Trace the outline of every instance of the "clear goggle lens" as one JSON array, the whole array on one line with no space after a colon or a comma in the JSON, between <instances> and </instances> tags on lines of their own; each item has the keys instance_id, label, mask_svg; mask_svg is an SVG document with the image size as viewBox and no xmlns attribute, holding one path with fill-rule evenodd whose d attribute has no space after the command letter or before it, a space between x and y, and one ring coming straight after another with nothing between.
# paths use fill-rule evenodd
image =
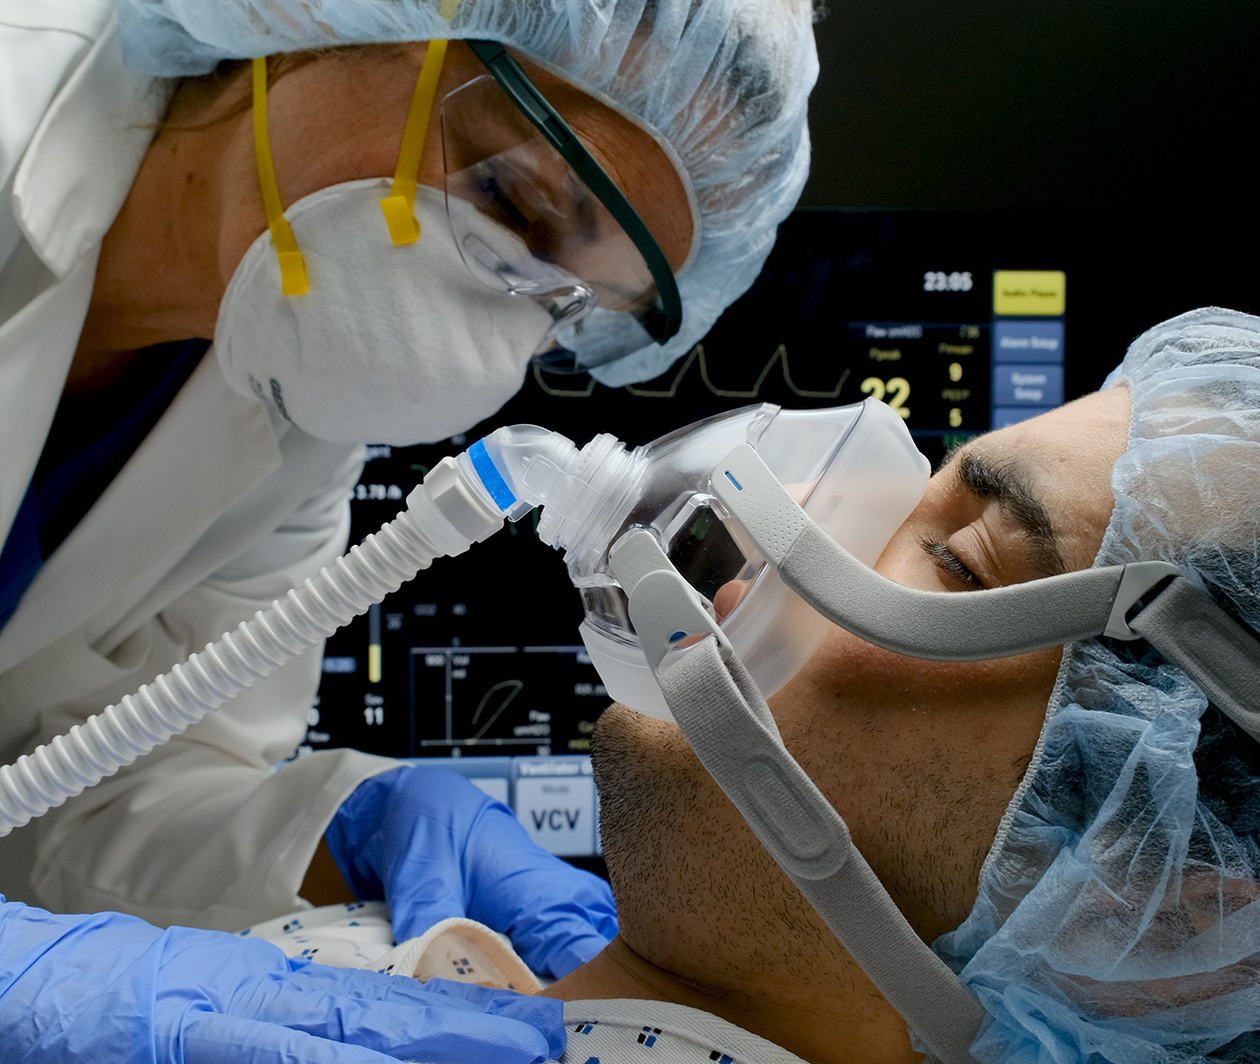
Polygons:
<instances>
[{"instance_id":1,"label":"clear goggle lens","mask_svg":"<svg viewBox=\"0 0 1260 1064\"><path fill-rule=\"evenodd\" d=\"M563 342L572 347L582 368L614 360L653 341L645 327L632 324L655 311L658 291L647 264L629 236L551 144L535 128L491 76L483 74L445 96L440 105L447 212L460 254L474 278L493 289L535 299L551 313L554 322L542 350ZM611 318L608 328L592 327Z\"/></svg>"}]
</instances>

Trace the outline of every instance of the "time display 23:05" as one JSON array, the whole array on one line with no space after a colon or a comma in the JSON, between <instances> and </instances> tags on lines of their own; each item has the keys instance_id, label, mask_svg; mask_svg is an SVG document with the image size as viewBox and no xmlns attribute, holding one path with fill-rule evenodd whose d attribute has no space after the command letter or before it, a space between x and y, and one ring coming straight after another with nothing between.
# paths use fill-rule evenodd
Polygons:
<instances>
[{"instance_id":1,"label":"time display 23:05","mask_svg":"<svg viewBox=\"0 0 1260 1064\"><path fill-rule=\"evenodd\" d=\"M927 292L963 292L970 291L973 286L972 272L968 271L926 271L923 275L923 290Z\"/></svg>"}]
</instances>

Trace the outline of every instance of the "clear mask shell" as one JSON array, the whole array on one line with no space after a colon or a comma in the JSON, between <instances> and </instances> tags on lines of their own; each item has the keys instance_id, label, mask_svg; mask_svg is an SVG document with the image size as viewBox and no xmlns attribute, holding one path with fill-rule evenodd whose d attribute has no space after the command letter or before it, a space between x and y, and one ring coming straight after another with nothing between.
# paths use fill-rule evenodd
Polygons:
<instances>
[{"instance_id":1,"label":"clear mask shell","mask_svg":"<svg viewBox=\"0 0 1260 1064\"><path fill-rule=\"evenodd\" d=\"M626 596L609 566L609 550L628 529L649 529L678 572L697 590L766 698L783 686L818 648L832 625L785 586L711 488L714 469L737 444L749 443L815 522L866 565L873 565L892 536L921 498L931 471L927 460L917 451L899 415L886 405L870 400L849 406L792 412L767 403L718 415L627 453L610 437L598 437L582 451L583 463L571 473L594 489L580 527L559 517L549 529L545 509L539 536L564 549L570 577L581 594L586 616L579 631L611 698L650 715L668 718L668 711L629 622Z\"/></svg>"}]
</instances>

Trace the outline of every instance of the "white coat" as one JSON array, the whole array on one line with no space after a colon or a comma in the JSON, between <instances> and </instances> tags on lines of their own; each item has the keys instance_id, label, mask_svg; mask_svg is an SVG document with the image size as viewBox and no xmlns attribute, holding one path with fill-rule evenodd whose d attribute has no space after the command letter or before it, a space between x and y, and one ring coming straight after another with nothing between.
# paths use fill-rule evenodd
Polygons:
<instances>
[{"instance_id":1,"label":"white coat","mask_svg":"<svg viewBox=\"0 0 1260 1064\"><path fill-rule=\"evenodd\" d=\"M340 554L348 533L348 498L361 466L361 449L320 442L273 418L263 404L230 391L211 353L201 364L120 474L38 574L0 638L0 758L4 763L115 701L202 647ZM305 904L296 896L308 863L335 809L361 780L393 763L352 751L318 752L275 769L302 741L318 678L319 657L312 653L119 774L20 831L39 831L33 899L22 895L23 870L0 858L0 891L65 912L119 908L160 924L177 922L236 929ZM89 301L102 236L124 201L173 85L125 71L109 0L0 0L0 543L9 530L49 429Z\"/></svg>"}]
</instances>

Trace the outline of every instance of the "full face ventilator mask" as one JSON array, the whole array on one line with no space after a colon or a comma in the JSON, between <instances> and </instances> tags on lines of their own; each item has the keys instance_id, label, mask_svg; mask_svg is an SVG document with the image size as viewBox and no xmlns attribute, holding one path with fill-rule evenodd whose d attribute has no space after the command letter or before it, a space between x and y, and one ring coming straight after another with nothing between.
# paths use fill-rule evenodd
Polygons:
<instances>
[{"instance_id":1,"label":"full face ventilator mask","mask_svg":"<svg viewBox=\"0 0 1260 1064\"><path fill-rule=\"evenodd\" d=\"M1256 639L1164 561L1096 568L981 592L928 592L897 585L869 567L923 494L929 469L893 410L870 399L855 406L795 413L767 404L719 415L633 450L602 434L580 449L565 437L531 425L499 429L456 457L444 458L409 496L407 510L321 573L134 694L0 771L0 834L26 823L151 750L326 637L442 554L456 555L540 505L539 538L561 550L587 610L581 633L611 693L630 707L675 718L696 754L776 860L924 1046L940 1061L966 1061L984 1012L968 987L919 939L854 845L845 823L787 751L764 699L800 667L833 623L900 654L940 660L990 659L1097 635L1146 640L1185 670L1238 725L1260 739L1260 662ZM734 609L719 609L723 588L742 592Z\"/></svg>"},{"instance_id":2,"label":"full face ventilator mask","mask_svg":"<svg viewBox=\"0 0 1260 1064\"><path fill-rule=\"evenodd\" d=\"M714 472L728 456L752 450L817 525L869 567L922 496L930 473L928 461L916 450L900 417L889 406L872 401L838 408L788 412L768 403L723 413L630 451L607 433L597 436L579 451L556 435L525 425L499 429L469 449L467 463L511 519L543 504L537 535L563 553L571 580L581 595L586 616L578 630L610 697L651 716L670 717L629 611L630 573L645 550L666 561L698 595L706 614L716 622L767 697L780 688L816 650L832 624L787 587L719 494L742 487L735 471ZM723 588L740 596L733 608L717 600ZM669 647L677 647L684 637L670 632Z\"/></svg>"}]
</instances>

